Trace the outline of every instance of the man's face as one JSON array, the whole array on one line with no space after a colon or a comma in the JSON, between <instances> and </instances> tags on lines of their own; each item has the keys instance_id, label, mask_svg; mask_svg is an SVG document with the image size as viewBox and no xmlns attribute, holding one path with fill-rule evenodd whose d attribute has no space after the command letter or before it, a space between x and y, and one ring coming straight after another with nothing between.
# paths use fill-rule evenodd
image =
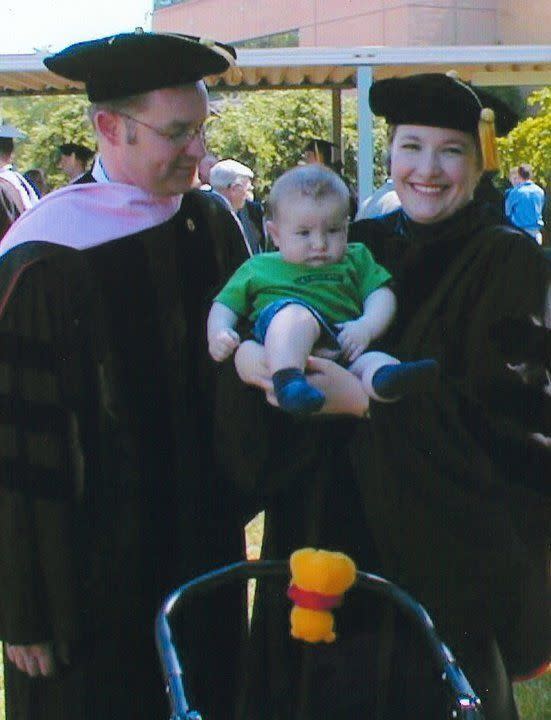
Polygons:
<instances>
[{"instance_id":1,"label":"man's face","mask_svg":"<svg viewBox=\"0 0 551 720\"><path fill-rule=\"evenodd\" d=\"M118 117L125 126L117 160L116 174L120 180L137 186L153 194L166 196L183 193L192 187L197 170L198 163L205 154L204 137L201 130L208 114L208 95L203 81L187 86L160 89L147 93L147 106L132 113L132 119L122 115Z\"/></svg>"},{"instance_id":2,"label":"man's face","mask_svg":"<svg viewBox=\"0 0 551 720\"><path fill-rule=\"evenodd\" d=\"M77 166L77 162L74 153L68 155L64 154L61 154L58 164L58 168L63 172L71 179L72 179L81 173L80 166Z\"/></svg>"},{"instance_id":3,"label":"man's face","mask_svg":"<svg viewBox=\"0 0 551 720\"><path fill-rule=\"evenodd\" d=\"M252 182L249 177L239 176L232 184L228 190L227 196L234 210L237 211L243 208L252 191Z\"/></svg>"}]
</instances>

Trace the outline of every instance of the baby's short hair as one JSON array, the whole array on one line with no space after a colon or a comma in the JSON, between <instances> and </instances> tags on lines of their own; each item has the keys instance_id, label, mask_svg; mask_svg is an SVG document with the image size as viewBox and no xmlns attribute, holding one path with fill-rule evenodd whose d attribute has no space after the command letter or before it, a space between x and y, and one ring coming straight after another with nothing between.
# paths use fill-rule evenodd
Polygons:
<instances>
[{"instance_id":1,"label":"baby's short hair","mask_svg":"<svg viewBox=\"0 0 551 720\"><path fill-rule=\"evenodd\" d=\"M285 172L274 182L269 195L267 205L267 214L270 219L275 220L281 203L284 198L300 195L319 201L329 196L336 196L342 203L344 212L348 215L350 204L350 193L346 184L339 175L327 167L317 164L308 164L293 168Z\"/></svg>"}]
</instances>

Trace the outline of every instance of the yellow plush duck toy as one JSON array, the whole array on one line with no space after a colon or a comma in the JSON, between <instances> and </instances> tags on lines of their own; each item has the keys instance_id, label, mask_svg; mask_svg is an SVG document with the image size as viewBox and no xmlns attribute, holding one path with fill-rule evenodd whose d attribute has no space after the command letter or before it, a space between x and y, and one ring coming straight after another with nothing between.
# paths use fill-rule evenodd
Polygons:
<instances>
[{"instance_id":1,"label":"yellow plush duck toy","mask_svg":"<svg viewBox=\"0 0 551 720\"><path fill-rule=\"evenodd\" d=\"M356 577L356 565L346 554L311 548L304 548L294 552L290 557L291 582L287 595L295 603L290 616L292 637L313 643L320 642L332 643L336 637L334 630L334 618L331 610L341 604L343 594L354 584Z\"/></svg>"}]
</instances>

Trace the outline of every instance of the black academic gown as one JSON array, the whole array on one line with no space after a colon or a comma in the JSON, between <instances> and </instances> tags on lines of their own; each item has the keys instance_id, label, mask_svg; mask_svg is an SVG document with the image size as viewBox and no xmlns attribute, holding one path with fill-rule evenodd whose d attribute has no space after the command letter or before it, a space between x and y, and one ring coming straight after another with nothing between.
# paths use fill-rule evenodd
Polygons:
<instances>
[{"instance_id":1,"label":"black academic gown","mask_svg":"<svg viewBox=\"0 0 551 720\"><path fill-rule=\"evenodd\" d=\"M491 325L506 315L541 315L550 272L541 254L520 232L488 224L478 209L470 206L446 223L424 233L407 222L400 211L382 219L352 224L351 240L368 243L378 261L394 273L400 305L394 331L379 344L403 360L435 356L442 365L443 380L437 392L387 405L372 403L372 421L296 421L262 405L259 392L243 389L230 407L234 421L227 431L234 441L223 444L227 465L267 507L266 557L281 557L305 543L351 553L360 568L388 576L425 605L483 701L490 720L510 720L516 717L508 675L527 671L545 660L549 647L549 622L545 563L549 515L548 495L549 451L527 436L524 409L505 410L488 387L516 393L522 386L488 338ZM337 644L309 649L287 639L288 604L282 587L263 583L253 621L254 649L247 718L345 718L446 717L446 701L425 646L406 623L395 618L387 606L353 591L337 616Z\"/></svg>"},{"instance_id":2,"label":"black academic gown","mask_svg":"<svg viewBox=\"0 0 551 720\"><path fill-rule=\"evenodd\" d=\"M23 210L21 202L12 186L4 180L0 179L0 241Z\"/></svg>"},{"instance_id":3,"label":"black academic gown","mask_svg":"<svg viewBox=\"0 0 551 720\"><path fill-rule=\"evenodd\" d=\"M71 661L54 679L32 680L6 663L7 712L10 720L168 718L168 707L153 640L153 619L162 599L170 590L202 572L238 559L242 552L241 516L222 473L213 461L214 440L211 423L212 383L206 349L205 320L211 294L219 279L203 213L193 199L185 198L178 215L160 226L80 252L47 243L30 243L11 250L0 263L0 283L3 308L0 324L2 439L0 446L0 637L11 644L50 642L69 645ZM242 606L238 595L217 594L214 603L196 602L180 619L177 638L183 655L192 703L213 719L231 718Z\"/></svg>"},{"instance_id":4,"label":"black academic gown","mask_svg":"<svg viewBox=\"0 0 551 720\"><path fill-rule=\"evenodd\" d=\"M264 229L264 211L261 203L254 200L246 200L245 204L242 209L237 212L237 215L241 221L244 231L253 254L258 254L268 250L266 235Z\"/></svg>"},{"instance_id":5,"label":"black academic gown","mask_svg":"<svg viewBox=\"0 0 551 720\"><path fill-rule=\"evenodd\" d=\"M442 379L438 392L405 399L393 405L373 404L369 438L354 438L352 455L364 497L363 506L381 558L383 572L411 592L428 608L483 699L500 654L508 675L523 675L549 659L551 651L549 553L551 450L532 438L531 432L545 432L544 366L532 366L523 380L507 366L492 338L492 328L507 316L542 317L551 277L551 266L522 233L487 222L478 206L470 205L448 221L428 228L412 224L401 210L378 220L358 222L352 226L351 240L363 240L395 276L400 309L386 346L402 360L433 356L441 363ZM498 690L491 686L486 717L512 717L499 708Z\"/></svg>"},{"instance_id":6,"label":"black academic gown","mask_svg":"<svg viewBox=\"0 0 551 720\"><path fill-rule=\"evenodd\" d=\"M188 194L202 208L208 224L210 235L213 239L217 264L220 269L220 276L223 284L250 255L243 232L236 219L229 209L228 203L225 198L215 191L207 191L195 189Z\"/></svg>"}]
</instances>

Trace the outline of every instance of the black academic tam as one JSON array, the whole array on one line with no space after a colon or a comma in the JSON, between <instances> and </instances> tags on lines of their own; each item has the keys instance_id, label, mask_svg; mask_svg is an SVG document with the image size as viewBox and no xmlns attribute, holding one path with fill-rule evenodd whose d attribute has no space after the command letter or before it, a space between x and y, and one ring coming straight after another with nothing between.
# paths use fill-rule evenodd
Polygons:
<instances>
[{"instance_id":1,"label":"black academic tam","mask_svg":"<svg viewBox=\"0 0 551 720\"><path fill-rule=\"evenodd\" d=\"M74 44L44 59L44 63L49 70L64 77L85 83L88 96L92 102L104 101L147 92L151 90L196 82L206 76L224 72L235 62L236 52L231 46L189 35L146 32L138 27L134 33L124 33Z\"/></svg>"}]
</instances>

